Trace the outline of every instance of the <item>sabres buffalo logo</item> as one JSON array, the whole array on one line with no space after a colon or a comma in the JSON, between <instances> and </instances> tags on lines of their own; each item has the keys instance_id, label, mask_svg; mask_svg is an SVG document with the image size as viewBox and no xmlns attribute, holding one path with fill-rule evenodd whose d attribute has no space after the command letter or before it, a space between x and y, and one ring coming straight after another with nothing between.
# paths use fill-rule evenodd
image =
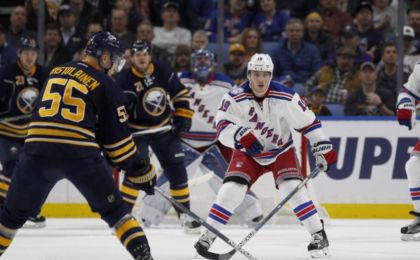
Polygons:
<instances>
[{"instance_id":1,"label":"sabres buffalo logo","mask_svg":"<svg viewBox=\"0 0 420 260\"><path fill-rule=\"evenodd\" d=\"M144 95L143 100L143 107L145 111L149 114L154 116L158 116L165 112L167 104L166 101L166 92L161 88L155 88L157 87L149 89Z\"/></svg>"},{"instance_id":2,"label":"sabres buffalo logo","mask_svg":"<svg viewBox=\"0 0 420 260\"><path fill-rule=\"evenodd\" d=\"M19 110L24 114L28 114L32 112L34 108L35 104L35 102L39 96L39 92L37 88L31 87L30 87L22 89L18 94L17 97L16 104Z\"/></svg>"}]
</instances>

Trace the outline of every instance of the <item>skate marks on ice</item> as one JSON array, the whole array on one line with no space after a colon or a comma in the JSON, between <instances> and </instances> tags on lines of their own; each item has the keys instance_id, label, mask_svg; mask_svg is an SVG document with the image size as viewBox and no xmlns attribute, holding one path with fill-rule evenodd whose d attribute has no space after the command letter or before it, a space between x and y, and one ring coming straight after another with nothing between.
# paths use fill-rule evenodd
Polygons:
<instances>
[{"instance_id":1,"label":"skate marks on ice","mask_svg":"<svg viewBox=\"0 0 420 260\"><path fill-rule=\"evenodd\" d=\"M28 230L19 230L16 238L2 259L9 260L29 259L34 260L89 260L93 259L110 260L127 260L131 259L129 255L107 227L105 223L99 219L54 219L48 218L46 229ZM400 227L404 225L411 220L338 220L332 219L331 224L325 227L330 243L331 259L355 260L388 259L398 260L409 259L420 259L420 242L404 242L400 240ZM311 238L301 226L293 224L275 226L269 225L260 230L244 248L260 260L297 259L310 259L306 246ZM158 228L150 228L145 230L152 248L152 253L155 260L179 260L200 259L204 258L195 258L196 254L193 245L197 239L198 235L185 235L179 225L165 225ZM237 226L232 226L222 231L228 236L238 242L249 233L249 229ZM215 252L226 252L231 248L219 239L217 239L212 248ZM246 259L238 253L231 259Z\"/></svg>"}]
</instances>

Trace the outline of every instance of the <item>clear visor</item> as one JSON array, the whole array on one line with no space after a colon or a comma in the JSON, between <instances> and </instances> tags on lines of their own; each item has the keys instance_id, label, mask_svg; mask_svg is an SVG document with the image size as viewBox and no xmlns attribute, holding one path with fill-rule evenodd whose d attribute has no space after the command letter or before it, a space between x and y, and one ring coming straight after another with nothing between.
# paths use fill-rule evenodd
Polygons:
<instances>
[{"instance_id":1,"label":"clear visor","mask_svg":"<svg viewBox=\"0 0 420 260\"><path fill-rule=\"evenodd\" d=\"M122 55L118 55L114 54L112 56L112 65L111 69L117 72L117 73L121 71L123 68L126 62L126 60Z\"/></svg>"}]
</instances>

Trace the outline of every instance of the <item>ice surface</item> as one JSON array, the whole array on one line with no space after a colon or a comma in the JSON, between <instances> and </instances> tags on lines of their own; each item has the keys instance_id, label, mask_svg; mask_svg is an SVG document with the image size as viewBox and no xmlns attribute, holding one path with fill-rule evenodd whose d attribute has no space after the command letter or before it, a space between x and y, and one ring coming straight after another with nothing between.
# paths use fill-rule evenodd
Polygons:
<instances>
[{"instance_id":1,"label":"ice surface","mask_svg":"<svg viewBox=\"0 0 420 260\"><path fill-rule=\"evenodd\" d=\"M107 227L105 223L98 219L47 219L47 229L21 229L10 247L1 259L8 260L89 260L120 260L131 259L129 255ZM400 241L399 228L412 220L338 220L332 219L330 225L326 227L330 243L331 259L347 259L351 260L378 259L420 259L420 242L406 242ZM310 259L306 247L310 238L302 226L294 224L286 225L272 225L263 227L249 242L244 248L260 260L289 259ZM151 245L153 255L155 260L178 260L197 259L193 244L197 239L197 235L185 235L178 225L164 225L145 230ZM223 231L227 236L238 242L251 230L238 226L228 226ZM211 249L215 252L226 252L231 249L218 238ZM231 259L247 259L238 253Z\"/></svg>"}]
</instances>

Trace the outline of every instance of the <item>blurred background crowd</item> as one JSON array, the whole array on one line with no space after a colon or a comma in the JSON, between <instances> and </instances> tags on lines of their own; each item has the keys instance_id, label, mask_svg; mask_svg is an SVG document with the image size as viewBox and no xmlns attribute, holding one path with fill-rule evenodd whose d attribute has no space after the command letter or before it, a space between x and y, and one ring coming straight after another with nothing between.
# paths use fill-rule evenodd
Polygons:
<instances>
[{"instance_id":1,"label":"blurred background crowd","mask_svg":"<svg viewBox=\"0 0 420 260\"><path fill-rule=\"evenodd\" d=\"M126 66L130 67L130 48L136 40L149 41L153 47L153 58L170 63L176 72L190 71L191 54L200 49L206 48L215 53L219 51L216 70L224 73L233 79L237 85L246 80L246 64L253 54L262 52L270 54L274 63L274 79L289 86L306 98L312 110L319 115L393 115L400 86L397 82L397 71L401 66L405 83L420 56L420 1L374 0L370 1L322 0L218 0L45 0L44 10L39 10L39 0L13 1L0 0L0 67L16 62L16 48L21 36L39 34L38 17L43 16L41 51L38 60L40 64L50 68L71 60L78 60L83 54L83 47L90 36L97 31L108 30L118 37L126 50L127 61ZM403 29L398 30L398 3L404 6ZM402 30L403 42L402 53L397 50L398 31ZM403 55L403 64L398 64L398 55ZM223 3L223 10L218 10L219 3ZM220 34L224 41L220 45Z\"/></svg>"}]
</instances>

